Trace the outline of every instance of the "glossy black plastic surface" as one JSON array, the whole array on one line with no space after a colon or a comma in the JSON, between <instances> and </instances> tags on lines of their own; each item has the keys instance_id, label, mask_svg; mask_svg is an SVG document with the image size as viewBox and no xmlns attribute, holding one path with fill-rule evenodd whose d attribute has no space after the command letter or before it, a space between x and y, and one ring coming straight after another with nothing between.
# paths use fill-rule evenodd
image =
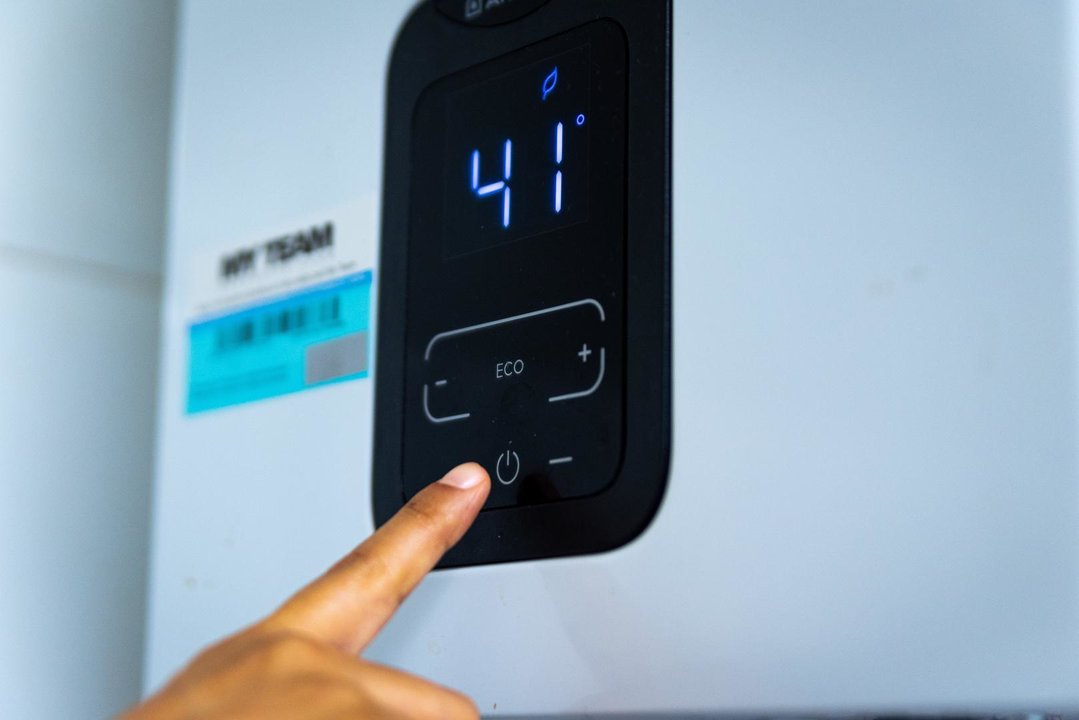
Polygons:
<instances>
[{"instance_id":1,"label":"glossy black plastic surface","mask_svg":"<svg viewBox=\"0 0 1079 720\"><path fill-rule=\"evenodd\" d=\"M376 523L384 522L410 496L457 462L475 460L485 465L495 481L491 498L470 532L442 563L451 566L595 552L626 544L644 530L657 510L666 482L670 437L670 108L670 3L603 0L553 0L518 22L491 28L470 28L449 21L429 4L418 7L399 34L391 65L388 95L376 385L374 496ZM555 172L563 172L565 205L556 213L551 204ZM565 143L561 166L554 157L556 124L561 122ZM549 81L556 66L561 86Z\"/></svg>"},{"instance_id":2,"label":"glossy black plastic surface","mask_svg":"<svg viewBox=\"0 0 1079 720\"><path fill-rule=\"evenodd\" d=\"M435 6L447 17L458 22L478 26L492 26L516 20L534 11L549 0L433 0Z\"/></svg>"}]
</instances>

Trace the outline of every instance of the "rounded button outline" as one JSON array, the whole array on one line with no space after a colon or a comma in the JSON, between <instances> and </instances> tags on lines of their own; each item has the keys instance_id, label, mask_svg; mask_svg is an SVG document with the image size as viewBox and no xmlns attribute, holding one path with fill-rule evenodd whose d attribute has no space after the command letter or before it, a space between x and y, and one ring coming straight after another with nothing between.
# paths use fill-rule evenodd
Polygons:
<instances>
[{"instance_id":1,"label":"rounded button outline","mask_svg":"<svg viewBox=\"0 0 1079 720\"><path fill-rule=\"evenodd\" d=\"M500 454L496 462L496 476L500 483L504 485L511 485L517 478L520 471L520 460L516 451L508 450ZM504 480L502 468L504 459L508 470L512 462L513 471L512 476Z\"/></svg>"}]
</instances>

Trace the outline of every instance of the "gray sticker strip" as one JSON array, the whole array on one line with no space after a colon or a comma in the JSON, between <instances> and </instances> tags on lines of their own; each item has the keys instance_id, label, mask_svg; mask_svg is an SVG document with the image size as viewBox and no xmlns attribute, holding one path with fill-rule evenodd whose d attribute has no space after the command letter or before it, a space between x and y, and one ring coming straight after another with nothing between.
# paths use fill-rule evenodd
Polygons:
<instances>
[{"instance_id":1,"label":"gray sticker strip","mask_svg":"<svg viewBox=\"0 0 1079 720\"><path fill-rule=\"evenodd\" d=\"M309 346L305 351L305 384L310 385L332 380L366 371L368 367L368 332L363 331Z\"/></svg>"}]
</instances>

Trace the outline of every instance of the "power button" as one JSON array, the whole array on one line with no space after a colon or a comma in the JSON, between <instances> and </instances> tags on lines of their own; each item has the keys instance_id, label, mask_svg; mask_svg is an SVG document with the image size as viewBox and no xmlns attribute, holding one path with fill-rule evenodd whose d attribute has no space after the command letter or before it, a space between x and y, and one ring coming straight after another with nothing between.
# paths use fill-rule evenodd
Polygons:
<instances>
[{"instance_id":1,"label":"power button","mask_svg":"<svg viewBox=\"0 0 1079 720\"><path fill-rule=\"evenodd\" d=\"M520 459L516 451L507 450L500 454L496 463L496 474L497 478L502 484L507 485L512 484L517 478L520 471Z\"/></svg>"}]
</instances>

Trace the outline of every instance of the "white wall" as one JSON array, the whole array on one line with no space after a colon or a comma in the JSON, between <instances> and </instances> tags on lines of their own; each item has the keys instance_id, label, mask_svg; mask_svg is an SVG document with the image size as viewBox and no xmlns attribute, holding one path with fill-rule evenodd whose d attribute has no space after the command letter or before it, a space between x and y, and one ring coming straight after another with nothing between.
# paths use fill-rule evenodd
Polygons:
<instances>
[{"instance_id":1,"label":"white wall","mask_svg":"<svg viewBox=\"0 0 1079 720\"><path fill-rule=\"evenodd\" d=\"M192 258L208 257L265 233L288 229L301 219L343 206L374 208L380 184L383 101L388 54L397 29L415 0L296 2L292 0L184 0L180 11L163 314L163 340L159 410L145 687L154 689L203 645L256 619L347 551L372 528L369 500L371 381L366 379L193 416L184 413L187 382L188 323L192 318ZM378 228L371 212L364 240L372 240ZM239 558L256 560L244 568Z\"/></svg>"},{"instance_id":2,"label":"white wall","mask_svg":"<svg viewBox=\"0 0 1079 720\"><path fill-rule=\"evenodd\" d=\"M153 415L175 8L172 0L6 0L0 4L0 619L0 718L94 718L113 714L137 698L140 686L153 434Z\"/></svg>"}]
</instances>

